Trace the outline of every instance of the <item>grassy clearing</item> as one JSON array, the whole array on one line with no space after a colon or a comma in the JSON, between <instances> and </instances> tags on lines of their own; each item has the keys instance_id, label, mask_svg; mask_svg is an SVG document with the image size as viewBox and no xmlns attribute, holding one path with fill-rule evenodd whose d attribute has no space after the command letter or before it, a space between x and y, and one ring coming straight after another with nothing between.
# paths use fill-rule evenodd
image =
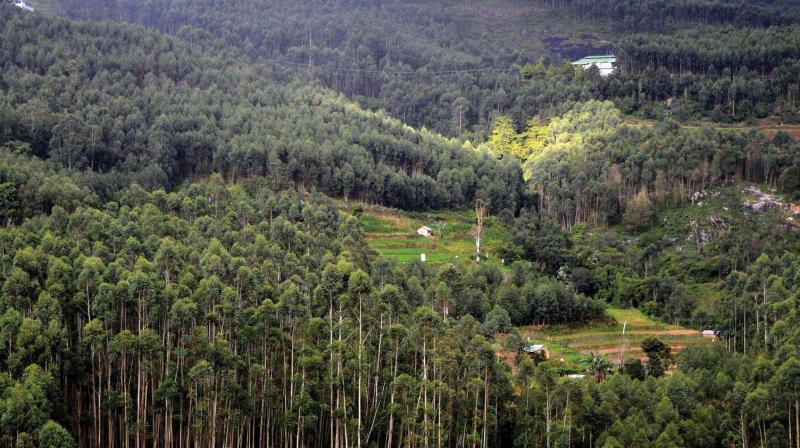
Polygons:
<instances>
[{"instance_id":1,"label":"grassy clearing","mask_svg":"<svg viewBox=\"0 0 800 448\"><path fill-rule=\"evenodd\" d=\"M521 333L533 341L545 344L551 352L551 358L555 360L564 360L568 367L579 370L584 367L584 360L590 352L605 354L614 363L621 363L629 359L643 359L645 356L640 347L643 340L651 336L659 337L673 348L673 354L691 345L711 345L715 343L714 339L702 337L698 331L655 321L638 310L630 309L608 308L607 313L613 320L606 323L595 323L578 327L561 326L529 327L520 328ZM623 335L623 325L626 331Z\"/></svg>"},{"instance_id":2,"label":"grassy clearing","mask_svg":"<svg viewBox=\"0 0 800 448\"><path fill-rule=\"evenodd\" d=\"M443 251L433 249L433 250L418 247L404 248L375 248L379 253L385 257L401 263L406 263L420 261L423 252L426 256L426 262L433 263L445 263L452 260L450 254Z\"/></svg>"},{"instance_id":3,"label":"grassy clearing","mask_svg":"<svg viewBox=\"0 0 800 448\"><path fill-rule=\"evenodd\" d=\"M363 215L359 218L359 222L363 229L368 234L404 233L410 230L406 227L396 221L383 216Z\"/></svg>"},{"instance_id":4,"label":"grassy clearing","mask_svg":"<svg viewBox=\"0 0 800 448\"><path fill-rule=\"evenodd\" d=\"M404 263L419 261L421 254L425 254L427 263L468 262L475 257L475 243L472 234L474 223L474 213L470 210L444 210L429 212L409 212L381 207L368 207L359 218L359 222L366 235L369 245L380 254L397 262ZM495 258L495 250L510 238L508 230L493 217L488 217L485 222L482 240L482 250L484 257ZM424 225L433 229L435 235L431 238L419 237L415 230Z\"/></svg>"},{"instance_id":5,"label":"grassy clearing","mask_svg":"<svg viewBox=\"0 0 800 448\"><path fill-rule=\"evenodd\" d=\"M620 328L626 324L628 329L647 329L658 330L679 329L683 327L663 323L655 321L650 317L644 314L637 309L629 309L609 308L607 312L616 322L616 326Z\"/></svg>"}]
</instances>

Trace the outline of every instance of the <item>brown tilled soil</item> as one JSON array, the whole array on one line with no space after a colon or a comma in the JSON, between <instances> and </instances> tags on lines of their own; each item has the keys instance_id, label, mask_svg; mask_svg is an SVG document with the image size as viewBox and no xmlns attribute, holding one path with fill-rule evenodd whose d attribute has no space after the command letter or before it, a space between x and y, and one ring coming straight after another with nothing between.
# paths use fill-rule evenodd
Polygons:
<instances>
[{"instance_id":1,"label":"brown tilled soil","mask_svg":"<svg viewBox=\"0 0 800 448\"><path fill-rule=\"evenodd\" d=\"M641 347L634 346L632 347L625 347L622 352L623 359L635 359L637 358L643 361L647 360L646 354L642 351ZM620 352L619 346L615 348L604 348L594 352L607 355L613 360L617 360ZM675 354L686 348L686 345L671 345L672 353Z\"/></svg>"},{"instance_id":2,"label":"brown tilled soil","mask_svg":"<svg viewBox=\"0 0 800 448\"><path fill-rule=\"evenodd\" d=\"M688 329L674 329L670 330L637 330L627 331L626 334L641 334L664 335L697 335L700 333L696 330Z\"/></svg>"}]
</instances>

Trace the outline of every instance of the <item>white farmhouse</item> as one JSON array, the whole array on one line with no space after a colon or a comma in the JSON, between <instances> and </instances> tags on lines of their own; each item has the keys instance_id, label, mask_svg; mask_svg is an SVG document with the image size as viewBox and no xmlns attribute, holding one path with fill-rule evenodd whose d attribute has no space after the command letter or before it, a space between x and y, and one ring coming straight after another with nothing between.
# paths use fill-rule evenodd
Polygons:
<instances>
[{"instance_id":1,"label":"white farmhouse","mask_svg":"<svg viewBox=\"0 0 800 448\"><path fill-rule=\"evenodd\" d=\"M424 226L423 226L417 229L417 235L429 238L433 235L433 231L430 227Z\"/></svg>"},{"instance_id":2,"label":"white farmhouse","mask_svg":"<svg viewBox=\"0 0 800 448\"><path fill-rule=\"evenodd\" d=\"M29 11L34 11L32 4L25 0L13 0L13 4L18 7Z\"/></svg>"},{"instance_id":3,"label":"white farmhouse","mask_svg":"<svg viewBox=\"0 0 800 448\"><path fill-rule=\"evenodd\" d=\"M580 66L585 70L592 66L596 66L599 70L601 76L605 77L613 73L616 69L616 57L613 55L603 55L599 56L587 56L579 60L572 62L572 66Z\"/></svg>"}]
</instances>

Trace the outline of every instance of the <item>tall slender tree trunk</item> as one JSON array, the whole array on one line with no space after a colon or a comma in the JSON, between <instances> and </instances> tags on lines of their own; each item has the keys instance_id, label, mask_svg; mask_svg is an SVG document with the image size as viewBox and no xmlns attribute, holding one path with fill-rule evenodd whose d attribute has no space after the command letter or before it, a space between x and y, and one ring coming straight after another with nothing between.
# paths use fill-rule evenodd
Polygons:
<instances>
[{"instance_id":1,"label":"tall slender tree trunk","mask_svg":"<svg viewBox=\"0 0 800 448\"><path fill-rule=\"evenodd\" d=\"M359 294L358 325L358 336L359 340L358 342L357 365L357 406L357 447L361 448L362 430L362 358L363 344L364 344L362 332L363 332L363 325L362 320L363 316L362 311L362 299L361 294Z\"/></svg>"},{"instance_id":2,"label":"tall slender tree trunk","mask_svg":"<svg viewBox=\"0 0 800 448\"><path fill-rule=\"evenodd\" d=\"M392 383L390 395L389 412L389 420L387 434L387 440L386 447L391 448L394 429L394 420L395 386L396 382L398 365L399 341L396 341L395 344L392 379Z\"/></svg>"},{"instance_id":3,"label":"tall slender tree trunk","mask_svg":"<svg viewBox=\"0 0 800 448\"><path fill-rule=\"evenodd\" d=\"M488 367L489 366L485 367L484 386L483 420L482 443L483 448L487 448L488 438L488 412L489 392L488 371Z\"/></svg>"}]
</instances>

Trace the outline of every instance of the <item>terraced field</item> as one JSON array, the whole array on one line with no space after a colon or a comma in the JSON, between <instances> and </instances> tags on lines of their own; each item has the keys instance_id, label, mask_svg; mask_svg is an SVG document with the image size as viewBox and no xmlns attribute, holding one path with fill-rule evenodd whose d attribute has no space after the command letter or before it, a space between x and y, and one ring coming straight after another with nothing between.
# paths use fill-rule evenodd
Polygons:
<instances>
[{"instance_id":1,"label":"terraced field","mask_svg":"<svg viewBox=\"0 0 800 448\"><path fill-rule=\"evenodd\" d=\"M566 326L531 326L519 328L521 335L533 343L544 343L555 361L563 360L566 368L581 372L585 367L584 362L590 352L606 354L613 364L620 364L629 359L647 359L641 348L641 343L646 337L657 336L672 347L673 354L691 345L712 345L719 342L712 338L704 337L696 330L655 321L636 309L609 308L607 312L609 316L608 322L578 327ZM369 245L383 256L401 263L416 262L425 253L427 263L468 262L474 259L475 247L472 232L474 217L471 211L439 211L423 213L407 212L379 207L368 207L359 218L359 222L366 234ZM495 257L494 250L510 238L510 231L493 218L489 218L485 226L482 247L489 258ZM514 368L514 353L504 351L502 335L496 341L498 355ZM707 285L698 284L689 289L690 294L703 297L708 296ZM424 225L433 229L435 235L431 238L416 236L416 229Z\"/></svg>"},{"instance_id":2,"label":"terraced field","mask_svg":"<svg viewBox=\"0 0 800 448\"><path fill-rule=\"evenodd\" d=\"M385 257L403 263L419 261L424 253L427 263L461 262L468 261L475 257L475 243L472 234L474 216L472 211L440 211L421 213L407 212L379 207L370 207L359 217L359 221L366 234L369 245ZM508 230L493 217L488 217L485 222L482 241L483 257L493 258L495 249L509 238ZM416 235L416 229L424 225L433 229L434 235L431 239Z\"/></svg>"},{"instance_id":3,"label":"terraced field","mask_svg":"<svg viewBox=\"0 0 800 448\"><path fill-rule=\"evenodd\" d=\"M673 354L691 345L712 345L720 342L712 338L701 336L699 331L679 326L656 322L636 309L619 309L611 308L606 311L613 320L608 323L599 323L576 328L562 326L528 327L519 328L522 335L537 343L545 344L551 353L551 359L558 360L563 359L565 363L580 365L590 352L606 354L613 364L620 364L629 359L647 359L641 348L641 341L650 336L657 336L672 347Z\"/></svg>"}]
</instances>

